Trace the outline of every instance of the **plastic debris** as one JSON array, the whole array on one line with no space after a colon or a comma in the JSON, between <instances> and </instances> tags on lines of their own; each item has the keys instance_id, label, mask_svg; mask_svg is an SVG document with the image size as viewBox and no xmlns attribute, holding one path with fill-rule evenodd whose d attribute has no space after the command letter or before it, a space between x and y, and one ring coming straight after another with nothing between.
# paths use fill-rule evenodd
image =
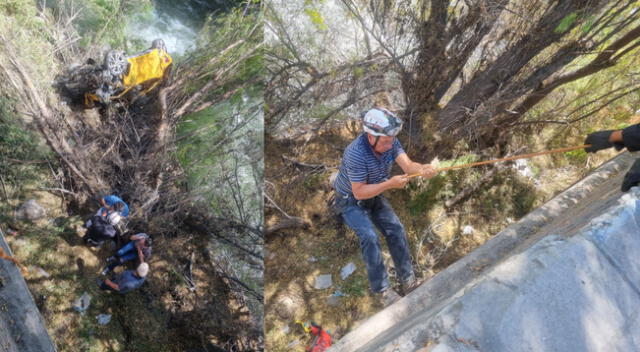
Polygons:
<instances>
[{"instance_id":1,"label":"plastic debris","mask_svg":"<svg viewBox=\"0 0 640 352\"><path fill-rule=\"evenodd\" d=\"M290 328L289 325L286 325L281 328L281 332L284 334L288 334L290 332Z\"/></svg>"},{"instance_id":2,"label":"plastic debris","mask_svg":"<svg viewBox=\"0 0 640 352\"><path fill-rule=\"evenodd\" d=\"M330 274L326 274L324 275L320 275L316 277L314 287L316 289L326 289L332 286L332 275Z\"/></svg>"},{"instance_id":3,"label":"plastic debris","mask_svg":"<svg viewBox=\"0 0 640 352\"><path fill-rule=\"evenodd\" d=\"M474 229L471 225L466 225L462 230L462 234L466 235L470 235L474 233L475 230Z\"/></svg>"},{"instance_id":4,"label":"plastic debris","mask_svg":"<svg viewBox=\"0 0 640 352\"><path fill-rule=\"evenodd\" d=\"M74 301L73 306L74 310L82 314L84 314L88 308L90 304L91 299L91 295L90 295L85 291L82 296Z\"/></svg>"},{"instance_id":5,"label":"plastic debris","mask_svg":"<svg viewBox=\"0 0 640 352\"><path fill-rule=\"evenodd\" d=\"M336 297L345 297L348 295L344 293L339 290L336 290L332 295Z\"/></svg>"},{"instance_id":6,"label":"plastic debris","mask_svg":"<svg viewBox=\"0 0 640 352\"><path fill-rule=\"evenodd\" d=\"M314 256L312 256L307 259L309 263L310 262L316 262L319 260Z\"/></svg>"},{"instance_id":7,"label":"plastic debris","mask_svg":"<svg viewBox=\"0 0 640 352\"><path fill-rule=\"evenodd\" d=\"M354 272L355 272L356 268L355 264L353 262L349 262L348 264L343 267L342 267L340 275L341 275L341 279L344 280L348 277Z\"/></svg>"},{"instance_id":8,"label":"plastic debris","mask_svg":"<svg viewBox=\"0 0 640 352\"><path fill-rule=\"evenodd\" d=\"M300 341L297 339L293 341L287 345L287 348L290 349L300 344Z\"/></svg>"},{"instance_id":9,"label":"plastic debris","mask_svg":"<svg viewBox=\"0 0 640 352\"><path fill-rule=\"evenodd\" d=\"M44 269L40 267L36 267L36 270L39 275L43 277L48 278L50 277L50 274L44 270Z\"/></svg>"},{"instance_id":10,"label":"plastic debris","mask_svg":"<svg viewBox=\"0 0 640 352\"><path fill-rule=\"evenodd\" d=\"M96 316L96 318L98 322L98 324L103 325L105 325L109 323L111 319L111 315L109 314L100 314Z\"/></svg>"}]
</instances>

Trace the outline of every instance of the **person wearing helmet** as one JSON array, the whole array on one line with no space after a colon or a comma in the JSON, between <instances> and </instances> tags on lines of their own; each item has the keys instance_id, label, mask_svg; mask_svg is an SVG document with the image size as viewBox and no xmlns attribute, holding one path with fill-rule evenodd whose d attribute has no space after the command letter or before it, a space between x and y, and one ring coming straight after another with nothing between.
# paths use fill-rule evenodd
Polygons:
<instances>
[{"instance_id":1,"label":"person wearing helmet","mask_svg":"<svg viewBox=\"0 0 640 352\"><path fill-rule=\"evenodd\" d=\"M398 294L392 289L388 279L375 226L384 235L399 279L405 294L416 286L416 280L412 267L408 244L404 228L387 199L382 196L383 191L396 188L403 188L409 180L407 174L418 174L428 179L435 175L435 169L429 164L422 164L412 161L405 152L396 137L402 128L403 121L387 109L375 108L366 112L363 119L363 133L354 140L345 150L337 175L333 184L335 190L336 210L345 222L358 236L363 259L366 265L371 292L382 294L383 304L386 306L399 298ZM393 161L398 164L406 174L389 177Z\"/></svg>"},{"instance_id":2,"label":"person wearing helmet","mask_svg":"<svg viewBox=\"0 0 640 352\"><path fill-rule=\"evenodd\" d=\"M149 270L149 266L148 263L140 263L135 270L127 270L118 275L115 279L106 279L103 281L99 281L99 287L104 290L116 291L121 294L126 293L141 287L145 281Z\"/></svg>"},{"instance_id":3,"label":"person wearing helmet","mask_svg":"<svg viewBox=\"0 0 640 352\"><path fill-rule=\"evenodd\" d=\"M605 130L592 133L587 136L584 143L591 146L584 149L588 153L594 153L598 151L614 147L619 151L626 147L631 152L640 150L640 124L636 124L620 130ZM637 159L625 175L621 188L621 192L628 192L630 188L640 184L640 159Z\"/></svg>"}]
</instances>

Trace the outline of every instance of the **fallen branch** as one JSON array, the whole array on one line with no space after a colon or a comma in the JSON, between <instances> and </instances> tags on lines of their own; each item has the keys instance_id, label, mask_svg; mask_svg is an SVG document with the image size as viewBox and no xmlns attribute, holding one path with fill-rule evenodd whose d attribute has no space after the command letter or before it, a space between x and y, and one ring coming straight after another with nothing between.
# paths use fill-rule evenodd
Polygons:
<instances>
[{"instance_id":1,"label":"fallen branch","mask_svg":"<svg viewBox=\"0 0 640 352\"><path fill-rule=\"evenodd\" d=\"M274 233L285 229L300 228L308 228L309 224L303 219L299 217L292 217L283 219L265 229L265 236L268 236Z\"/></svg>"},{"instance_id":2,"label":"fallen branch","mask_svg":"<svg viewBox=\"0 0 640 352\"><path fill-rule=\"evenodd\" d=\"M314 171L325 171L327 168L327 166L323 164L313 164L301 162L290 157L283 155L282 154L282 158L286 161L298 167L299 168L306 168L310 169Z\"/></svg>"}]
</instances>

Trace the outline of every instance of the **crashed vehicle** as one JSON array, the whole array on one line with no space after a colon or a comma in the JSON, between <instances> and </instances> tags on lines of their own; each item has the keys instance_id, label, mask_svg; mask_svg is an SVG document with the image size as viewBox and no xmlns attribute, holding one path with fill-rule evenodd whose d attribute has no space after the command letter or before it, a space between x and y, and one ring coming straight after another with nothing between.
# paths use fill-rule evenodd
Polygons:
<instances>
[{"instance_id":1,"label":"crashed vehicle","mask_svg":"<svg viewBox=\"0 0 640 352\"><path fill-rule=\"evenodd\" d=\"M127 57L123 51L113 50L106 53L102 64L97 64L94 59L89 59L86 64L72 68L67 75L58 81L58 86L74 101L78 103L82 102L87 107L94 107L96 102L107 105L114 100L125 97L129 92L133 94L133 99L150 91L169 78L173 58L167 52L166 47L162 39L157 39L152 42L151 48L143 52Z\"/></svg>"}]
</instances>

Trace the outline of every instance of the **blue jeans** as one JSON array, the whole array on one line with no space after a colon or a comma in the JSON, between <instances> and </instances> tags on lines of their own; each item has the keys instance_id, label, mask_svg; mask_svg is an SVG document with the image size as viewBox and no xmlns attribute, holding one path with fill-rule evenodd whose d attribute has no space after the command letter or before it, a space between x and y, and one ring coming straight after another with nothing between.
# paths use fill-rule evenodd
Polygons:
<instances>
[{"instance_id":1,"label":"blue jeans","mask_svg":"<svg viewBox=\"0 0 640 352\"><path fill-rule=\"evenodd\" d=\"M138 257L137 249L135 247L135 241L131 241L125 245L120 249L116 253L116 260L112 263L107 266L108 270L111 271L121 264L122 266L125 262L137 259Z\"/></svg>"},{"instance_id":2,"label":"blue jeans","mask_svg":"<svg viewBox=\"0 0 640 352\"><path fill-rule=\"evenodd\" d=\"M359 239L363 259L366 265L371 291L378 293L389 288L388 276L383 261L380 243L374 225L385 237L399 279L405 281L413 275L410 253L404 228L388 201L380 195L370 199L358 201L351 195L346 197L336 192L336 209L342 216L348 226L354 230Z\"/></svg>"}]
</instances>

